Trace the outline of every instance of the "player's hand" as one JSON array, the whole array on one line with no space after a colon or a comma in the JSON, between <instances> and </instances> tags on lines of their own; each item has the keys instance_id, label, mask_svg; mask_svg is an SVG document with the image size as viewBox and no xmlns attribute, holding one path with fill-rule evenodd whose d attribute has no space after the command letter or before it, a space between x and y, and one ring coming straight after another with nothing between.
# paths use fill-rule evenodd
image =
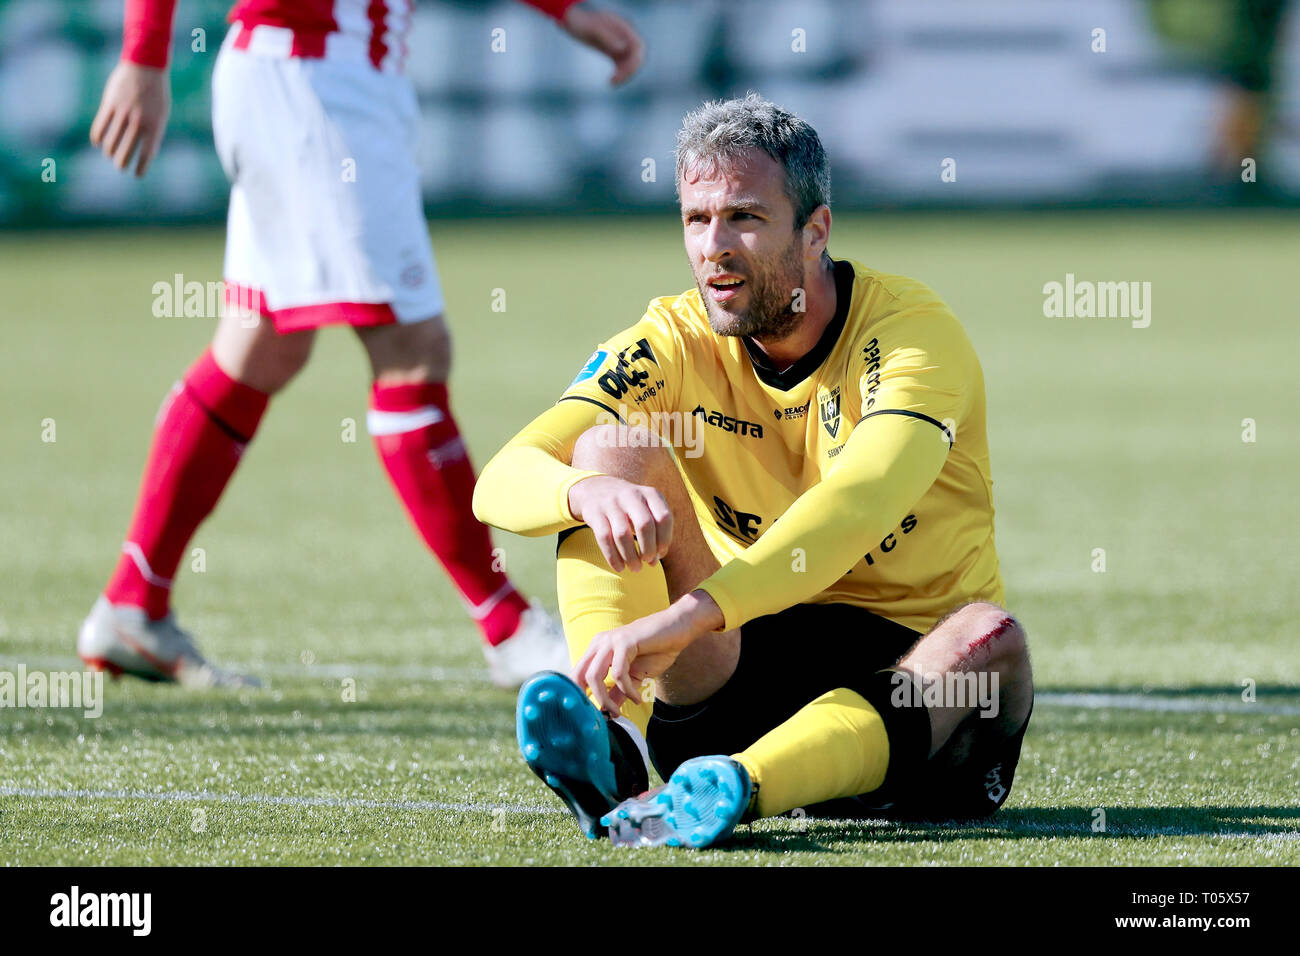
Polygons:
<instances>
[{"instance_id":1,"label":"player's hand","mask_svg":"<svg viewBox=\"0 0 1300 956\"><path fill-rule=\"evenodd\" d=\"M136 177L142 177L159 149L170 110L169 76L166 70L139 65L125 60L118 63L107 80L99 108L90 128L90 142L110 159L119 170L125 170L130 166L133 156L138 154L135 172Z\"/></svg>"},{"instance_id":2,"label":"player's hand","mask_svg":"<svg viewBox=\"0 0 1300 956\"><path fill-rule=\"evenodd\" d=\"M597 706L611 714L617 714L625 700L640 700L643 681L661 676L684 650L699 637L723 626L723 614L707 592L693 591L663 610L639 619L627 625L597 634L571 673L576 684L589 690ZM606 677L613 683L607 686Z\"/></svg>"},{"instance_id":3,"label":"player's hand","mask_svg":"<svg viewBox=\"0 0 1300 956\"><path fill-rule=\"evenodd\" d=\"M641 67L644 57L644 44L634 27L621 17L611 12L591 9L586 3L577 3L566 11L561 22L564 29L576 40L608 56L614 63L615 69L610 85L617 86L627 81Z\"/></svg>"},{"instance_id":4,"label":"player's hand","mask_svg":"<svg viewBox=\"0 0 1300 956\"><path fill-rule=\"evenodd\" d=\"M644 563L654 565L667 554L672 538L673 518L663 494L653 487L636 485L625 480L608 476L596 476L581 480L569 489L568 501L571 514L592 529L600 549L611 569L617 573L627 570L639 571Z\"/></svg>"}]
</instances>

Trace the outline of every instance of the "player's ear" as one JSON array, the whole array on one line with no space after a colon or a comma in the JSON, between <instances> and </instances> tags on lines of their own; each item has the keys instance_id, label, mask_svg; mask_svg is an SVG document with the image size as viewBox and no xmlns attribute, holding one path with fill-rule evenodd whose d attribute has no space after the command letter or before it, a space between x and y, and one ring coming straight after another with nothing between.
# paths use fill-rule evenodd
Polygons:
<instances>
[{"instance_id":1,"label":"player's ear","mask_svg":"<svg viewBox=\"0 0 1300 956\"><path fill-rule=\"evenodd\" d=\"M830 232L831 218L829 207L823 204L816 207L810 215L802 228L805 259L819 259L827 246Z\"/></svg>"}]
</instances>

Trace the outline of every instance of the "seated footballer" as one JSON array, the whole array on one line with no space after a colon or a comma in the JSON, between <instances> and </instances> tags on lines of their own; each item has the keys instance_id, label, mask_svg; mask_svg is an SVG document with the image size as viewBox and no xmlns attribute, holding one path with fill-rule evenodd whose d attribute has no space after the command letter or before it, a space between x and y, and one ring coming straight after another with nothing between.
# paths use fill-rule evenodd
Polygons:
<instances>
[{"instance_id":1,"label":"seated footballer","mask_svg":"<svg viewBox=\"0 0 1300 956\"><path fill-rule=\"evenodd\" d=\"M800 119L752 93L744 99L708 103L686 117L677 142L676 175L685 245L697 288L653 300L639 322L602 343L558 402L507 444L483 470L474 495L474 513L486 524L524 535L558 534L558 595L576 683L555 672L533 676L520 691L516 730L526 762L569 806L587 837L607 834L619 844L704 847L729 838L738 823L802 808L810 815L970 818L991 815L1007 798L1034 700L1025 632L1006 610L995 545L983 375L971 343L948 307L923 284L830 256L829 165L816 131ZM654 422L681 422L702 436L696 447L675 447ZM651 761L667 785L647 794Z\"/></svg>"}]
</instances>

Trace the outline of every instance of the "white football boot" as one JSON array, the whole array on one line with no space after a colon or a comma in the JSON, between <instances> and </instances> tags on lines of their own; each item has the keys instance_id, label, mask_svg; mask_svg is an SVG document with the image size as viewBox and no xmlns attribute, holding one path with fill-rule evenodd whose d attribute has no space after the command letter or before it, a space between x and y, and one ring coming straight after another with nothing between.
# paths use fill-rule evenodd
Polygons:
<instances>
[{"instance_id":1,"label":"white football boot","mask_svg":"<svg viewBox=\"0 0 1300 956\"><path fill-rule=\"evenodd\" d=\"M566 674L572 667L561 625L538 602L531 602L529 608L522 613L518 627L511 636L496 646L484 644L483 648L492 682L501 688L516 689L531 676L542 671L558 671Z\"/></svg>"},{"instance_id":2,"label":"white football boot","mask_svg":"<svg viewBox=\"0 0 1300 956\"><path fill-rule=\"evenodd\" d=\"M200 653L191 636L177 625L173 613L157 621L150 621L142 608L126 605L112 605L102 594L80 628L77 645L78 656L92 669L106 671L116 676L124 673L151 681L174 682L190 688L231 687L257 687L261 684L255 679L224 670L209 663Z\"/></svg>"}]
</instances>

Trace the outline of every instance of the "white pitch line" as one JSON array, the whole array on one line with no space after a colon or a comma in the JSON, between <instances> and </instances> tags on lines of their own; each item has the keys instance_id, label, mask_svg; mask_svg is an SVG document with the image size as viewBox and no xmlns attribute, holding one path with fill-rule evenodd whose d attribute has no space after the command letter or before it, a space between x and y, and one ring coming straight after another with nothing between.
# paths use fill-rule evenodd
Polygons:
<instances>
[{"instance_id":1,"label":"white pitch line","mask_svg":"<svg viewBox=\"0 0 1300 956\"><path fill-rule=\"evenodd\" d=\"M314 664L306 665L289 662L234 663L222 661L220 666L237 672L258 676L342 678L367 676L381 678L461 683L486 683L490 680L485 669L471 667L458 668L454 667L352 663ZM39 668L64 671L83 669L85 665L76 657L53 655L36 655L21 657L7 655L0 658L0 670L11 668L22 662L30 669Z\"/></svg>"},{"instance_id":2,"label":"white pitch line","mask_svg":"<svg viewBox=\"0 0 1300 956\"><path fill-rule=\"evenodd\" d=\"M1275 715L1300 716L1300 705L1253 703L1237 700L1206 699L1199 700L1146 695L1137 693L1085 693L1037 692L1034 703L1049 706L1084 709L1110 709L1167 712L1240 714L1245 715Z\"/></svg>"},{"instance_id":3,"label":"white pitch line","mask_svg":"<svg viewBox=\"0 0 1300 956\"><path fill-rule=\"evenodd\" d=\"M1100 833L1093 831L1090 824L1083 823L1066 825L1034 822L1002 823L995 815L984 827L992 839L1002 835L1013 836L1029 833L1058 837L1079 837L1091 839L1111 839L1122 837L1218 837L1279 842L1300 839L1300 834L1287 831L1256 832L1222 827L1214 828L1172 825L1147 825L1112 822ZM969 828L969 823L929 824L956 831ZM1011 809L1033 812L1037 808L1017 806ZM1123 808L1127 811L1139 811L1148 808ZM1188 808L1194 812L1197 808Z\"/></svg>"},{"instance_id":4,"label":"white pitch line","mask_svg":"<svg viewBox=\"0 0 1300 956\"><path fill-rule=\"evenodd\" d=\"M135 800L178 803L205 802L224 804L382 809L412 812L421 811L494 814L499 811L507 813L553 815L565 813L560 808L522 805L500 805L427 801L391 801L350 798L282 796L259 794L224 794L208 792L66 789L0 787L0 797L14 796L41 799ZM1285 832L1256 833L1230 829L1207 829L1194 827L1127 825L1115 824L1105 834L1109 837L1203 836L1252 839L1266 841L1290 841L1300 838L1300 834ZM1085 824L1063 828L1059 825L1033 823L1009 825L995 822L986 828L992 837L1013 837L1027 831L1056 836L1095 836ZM860 821L838 819L825 821L837 829L852 826L885 829L897 828L892 822L872 819ZM944 829L963 829L967 824L940 825ZM781 834L784 830L773 830L771 834Z\"/></svg>"},{"instance_id":5,"label":"white pitch line","mask_svg":"<svg viewBox=\"0 0 1300 956\"><path fill-rule=\"evenodd\" d=\"M487 671L475 668L423 667L409 665L333 664L298 665L289 663L268 663L264 664L243 664L225 665L241 673L296 677L326 677L338 679L365 676L397 679L426 680L433 682L472 683L488 683L489 679Z\"/></svg>"},{"instance_id":6,"label":"white pitch line","mask_svg":"<svg viewBox=\"0 0 1300 956\"><path fill-rule=\"evenodd\" d=\"M293 806L330 807L491 814L501 812L520 814L555 814L563 812L560 808L509 804L484 804L425 801L376 800L357 798L283 796L260 794L225 794L209 792L122 790L62 789L0 787L0 797L14 796L41 799L92 799L137 800L168 802L212 802L226 804L283 805Z\"/></svg>"},{"instance_id":7,"label":"white pitch line","mask_svg":"<svg viewBox=\"0 0 1300 956\"><path fill-rule=\"evenodd\" d=\"M1111 709L1157 712L1300 716L1300 705L1286 704L1250 703L1236 699L1216 699L1206 695L1199 698L1181 698L1130 692L1094 692L1090 693L1039 691L1034 697L1037 706L1097 710ZM431 666L342 663L302 665L288 662L227 663L230 669L246 674L298 678L325 678L336 679L364 677L444 683L487 683L489 679L486 671L471 667L460 668ZM44 668L52 670L77 670L85 666L74 657L38 655L22 658L7 655L0 658L0 670L11 668L21 662L29 668Z\"/></svg>"}]
</instances>

